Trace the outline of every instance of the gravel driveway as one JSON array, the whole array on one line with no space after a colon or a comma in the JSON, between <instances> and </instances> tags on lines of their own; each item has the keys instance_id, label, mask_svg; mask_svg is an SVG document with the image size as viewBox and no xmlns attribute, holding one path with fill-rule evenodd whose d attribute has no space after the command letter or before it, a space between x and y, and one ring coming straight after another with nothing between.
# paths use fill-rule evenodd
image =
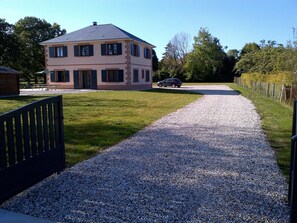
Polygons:
<instances>
[{"instance_id":1,"label":"gravel driveway","mask_svg":"<svg viewBox=\"0 0 297 223\"><path fill-rule=\"evenodd\" d=\"M198 86L196 87L184 87L183 90L198 90L206 94L203 98L181 109L162 118L144 130L93 158L78 164L57 176L53 176L35 186L4 204L2 208L60 222L94 223L101 222L288 222L289 209L285 202L287 187L275 160L275 156L260 128L260 119L250 101L225 86Z\"/></svg>"}]
</instances>

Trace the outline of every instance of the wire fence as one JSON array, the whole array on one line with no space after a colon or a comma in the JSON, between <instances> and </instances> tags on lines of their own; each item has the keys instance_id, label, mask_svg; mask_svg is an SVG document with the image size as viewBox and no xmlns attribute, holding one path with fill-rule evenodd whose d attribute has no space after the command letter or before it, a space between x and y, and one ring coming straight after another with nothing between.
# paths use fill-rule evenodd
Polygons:
<instances>
[{"instance_id":1,"label":"wire fence","mask_svg":"<svg viewBox=\"0 0 297 223\"><path fill-rule=\"evenodd\" d=\"M267 97L271 98L275 100L278 100L285 103L292 104L293 101L297 99L297 87L292 85L293 86L287 86L283 84L279 84L266 82L257 81L249 80L242 80L242 78L235 77L234 82L239 86L252 91L260 94Z\"/></svg>"}]
</instances>

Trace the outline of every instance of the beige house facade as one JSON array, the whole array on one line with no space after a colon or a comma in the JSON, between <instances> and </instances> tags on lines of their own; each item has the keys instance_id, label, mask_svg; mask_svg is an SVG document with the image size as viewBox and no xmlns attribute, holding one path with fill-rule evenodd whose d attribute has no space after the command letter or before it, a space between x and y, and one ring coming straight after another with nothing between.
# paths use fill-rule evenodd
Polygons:
<instances>
[{"instance_id":1,"label":"beige house facade","mask_svg":"<svg viewBox=\"0 0 297 223\"><path fill-rule=\"evenodd\" d=\"M47 84L56 86L60 88L69 89L86 89L119 90L142 89L148 89L152 87L152 53L153 45L115 26L111 24L101 25L93 24L93 25L71 33L40 43L44 46L45 52L45 59L46 67L49 72L47 79Z\"/></svg>"}]
</instances>

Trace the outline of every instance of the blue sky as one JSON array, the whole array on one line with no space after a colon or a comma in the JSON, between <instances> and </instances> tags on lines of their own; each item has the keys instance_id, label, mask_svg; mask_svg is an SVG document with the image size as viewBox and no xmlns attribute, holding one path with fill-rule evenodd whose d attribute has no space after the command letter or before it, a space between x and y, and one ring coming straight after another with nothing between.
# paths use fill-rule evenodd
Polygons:
<instances>
[{"instance_id":1,"label":"blue sky","mask_svg":"<svg viewBox=\"0 0 297 223\"><path fill-rule=\"evenodd\" d=\"M207 27L212 35L218 38L222 46L228 46L228 49L241 49L245 43L254 42L259 43L261 39L270 40L274 40L285 45L288 40L293 40L293 31L292 27L297 27L297 0L41 0L1 0L0 13L0 18L4 18L8 22L13 24L26 16L34 16L45 20L51 23L55 22L59 24L69 32L91 25L93 21L103 24L111 23L151 43L156 46L157 56L161 59L166 45L175 34L182 32L188 33L192 38L198 34L200 27Z\"/></svg>"}]
</instances>

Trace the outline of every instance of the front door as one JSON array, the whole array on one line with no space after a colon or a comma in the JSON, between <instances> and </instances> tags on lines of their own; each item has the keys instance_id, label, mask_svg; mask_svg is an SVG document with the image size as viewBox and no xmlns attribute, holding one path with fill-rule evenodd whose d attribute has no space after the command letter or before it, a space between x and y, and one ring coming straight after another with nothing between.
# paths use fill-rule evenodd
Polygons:
<instances>
[{"instance_id":1,"label":"front door","mask_svg":"<svg viewBox=\"0 0 297 223\"><path fill-rule=\"evenodd\" d=\"M97 71L95 70L75 70L73 71L74 77L74 88L77 89L97 89Z\"/></svg>"},{"instance_id":2,"label":"front door","mask_svg":"<svg viewBox=\"0 0 297 223\"><path fill-rule=\"evenodd\" d=\"M92 80L91 71L89 70L85 71L81 71L82 83L82 88L85 89L91 89L92 87Z\"/></svg>"}]
</instances>

